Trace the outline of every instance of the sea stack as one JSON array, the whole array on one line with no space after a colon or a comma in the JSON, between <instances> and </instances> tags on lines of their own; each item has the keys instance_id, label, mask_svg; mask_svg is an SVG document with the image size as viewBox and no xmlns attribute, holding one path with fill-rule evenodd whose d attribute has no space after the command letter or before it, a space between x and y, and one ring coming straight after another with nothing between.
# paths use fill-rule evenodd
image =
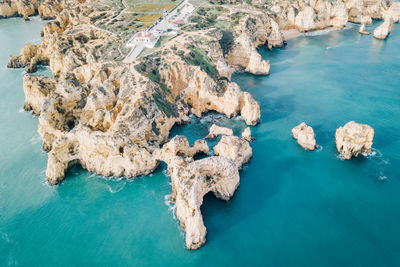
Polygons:
<instances>
[{"instance_id":1,"label":"sea stack","mask_svg":"<svg viewBox=\"0 0 400 267\"><path fill-rule=\"evenodd\" d=\"M349 159L352 157L358 157L359 154L370 153L373 141L374 133L374 129L368 125L364 124L360 124L353 121L351 121L344 126L337 129L335 137L336 145L338 152L342 155L343 159Z\"/></svg>"},{"instance_id":2,"label":"sea stack","mask_svg":"<svg viewBox=\"0 0 400 267\"><path fill-rule=\"evenodd\" d=\"M388 36L391 30L393 22L393 19L390 17L384 19L383 23L374 30L374 37L378 39L386 39Z\"/></svg>"},{"instance_id":3,"label":"sea stack","mask_svg":"<svg viewBox=\"0 0 400 267\"><path fill-rule=\"evenodd\" d=\"M365 24L363 24L360 26L359 33L361 34L368 35L371 33L366 31L365 30Z\"/></svg>"},{"instance_id":4,"label":"sea stack","mask_svg":"<svg viewBox=\"0 0 400 267\"><path fill-rule=\"evenodd\" d=\"M213 139L219 136L219 135L223 135L232 136L233 134L233 130L229 128L225 127L222 127L215 124L214 124L210 127L209 132L209 133L206 137L206 139Z\"/></svg>"},{"instance_id":5,"label":"sea stack","mask_svg":"<svg viewBox=\"0 0 400 267\"><path fill-rule=\"evenodd\" d=\"M313 129L304 122L302 122L302 123L292 129L292 134L295 139L296 139L298 144L305 149L309 150L313 150L317 147L318 147L316 143L315 136Z\"/></svg>"}]
</instances>

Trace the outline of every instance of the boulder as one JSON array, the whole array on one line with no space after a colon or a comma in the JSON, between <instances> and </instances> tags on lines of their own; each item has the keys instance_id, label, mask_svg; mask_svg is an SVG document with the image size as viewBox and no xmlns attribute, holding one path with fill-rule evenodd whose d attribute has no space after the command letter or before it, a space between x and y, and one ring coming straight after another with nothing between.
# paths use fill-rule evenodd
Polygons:
<instances>
[{"instance_id":1,"label":"boulder","mask_svg":"<svg viewBox=\"0 0 400 267\"><path fill-rule=\"evenodd\" d=\"M314 131L313 131L312 127L308 126L307 125L306 123L302 122L302 123L292 129L292 134L295 139L296 139L298 144L305 149L309 150L313 150L317 147L318 147L316 143Z\"/></svg>"},{"instance_id":2,"label":"boulder","mask_svg":"<svg viewBox=\"0 0 400 267\"><path fill-rule=\"evenodd\" d=\"M374 133L374 129L368 125L364 124L360 124L353 121L351 121L344 126L337 129L335 137L336 145L338 152L342 155L343 159L349 159L352 157L357 157L362 154L370 153L373 141Z\"/></svg>"},{"instance_id":3,"label":"boulder","mask_svg":"<svg viewBox=\"0 0 400 267\"><path fill-rule=\"evenodd\" d=\"M213 139L217 137L219 135L225 135L229 136L233 135L233 130L229 128L219 126L215 124L214 124L210 127L209 134L205 137L208 139Z\"/></svg>"},{"instance_id":4,"label":"boulder","mask_svg":"<svg viewBox=\"0 0 400 267\"><path fill-rule=\"evenodd\" d=\"M254 139L251 135L251 131L250 127L248 127L242 132L241 136L242 134L242 139L243 139L249 142L253 141Z\"/></svg>"}]
</instances>

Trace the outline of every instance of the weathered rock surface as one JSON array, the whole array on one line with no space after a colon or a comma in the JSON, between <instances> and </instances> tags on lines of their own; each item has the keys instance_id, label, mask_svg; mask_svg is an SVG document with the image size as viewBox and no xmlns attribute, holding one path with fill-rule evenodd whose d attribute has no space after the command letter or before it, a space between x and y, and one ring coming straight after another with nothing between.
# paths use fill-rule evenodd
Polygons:
<instances>
[{"instance_id":1,"label":"weathered rock surface","mask_svg":"<svg viewBox=\"0 0 400 267\"><path fill-rule=\"evenodd\" d=\"M381 25L377 27L374 31L374 37L378 39L386 39L388 36L391 30L393 22L392 18L385 18L385 19L381 24Z\"/></svg>"},{"instance_id":2,"label":"weathered rock surface","mask_svg":"<svg viewBox=\"0 0 400 267\"><path fill-rule=\"evenodd\" d=\"M115 61L125 56L125 36L98 27L94 22L114 17L117 11L108 2L48 0L39 1L4 0L0 4L0 16L27 16L38 13L45 19L57 18L45 24L42 34L42 43L35 45L27 44L18 56L11 56L8 66L12 68L26 68L26 72L35 72L38 65L48 65L55 78L24 76L25 108L39 115L39 133L43 140L43 148L49 152L46 175L50 184L56 184L62 181L69 166L77 164L90 171L106 176L124 176L128 178L149 174L155 170L161 161L167 162L173 188L172 197L177 206L177 216L186 232L186 243L188 248L195 249L204 244L206 232L200 211L204 194L211 191L218 197L226 200L231 197L239 183L238 168L251 157L251 149L247 141L251 140L250 128L242 134L242 138L225 135L214 149L220 155L194 161L193 156L197 153L208 154L208 147L204 140L197 141L192 148L184 137L176 137L166 144L171 128L176 124L189 122L188 115L194 114L200 118L204 112L214 111L224 114L228 117L241 116L248 125L256 125L260 120L260 106L250 93L241 91L237 84L230 82L231 73L242 70L255 74L268 74L270 66L257 52L257 47L266 46L270 49L283 46L285 41L281 30L294 29L305 32L333 27L341 28L349 21L366 24L373 19L382 19L389 16L396 22L398 7L392 5L392 1L374 0L296 1L268 1L269 12L265 10L265 0L253 1L252 5L234 5L242 1L231 0L222 8L230 11L224 15L231 27L227 30L233 38L227 47L222 47L220 42L224 31L216 28L211 24L205 28L199 27L195 30L184 30L150 55L141 57L130 65Z\"/></svg>"},{"instance_id":3,"label":"weathered rock surface","mask_svg":"<svg viewBox=\"0 0 400 267\"><path fill-rule=\"evenodd\" d=\"M208 153L208 146L204 140L197 140L191 148L185 136L176 136L159 151L155 152L156 156L168 164L168 172L171 178L172 188L171 201L175 202L176 206L176 215L180 223L182 228L186 233L186 247L189 249L196 249L205 243L206 237L206 229L204 225L200 208L202 204L204 195L212 191L216 197L225 200L229 200L232 196L239 184L240 176L239 178L238 168L233 161L224 157L214 156L194 161L193 156L198 153Z\"/></svg>"},{"instance_id":4,"label":"weathered rock surface","mask_svg":"<svg viewBox=\"0 0 400 267\"><path fill-rule=\"evenodd\" d=\"M302 123L292 129L292 137L296 139L298 144L305 149L309 150L313 150L317 147L318 147L316 143L314 131L313 131L312 127L308 126L307 125L306 123L302 122Z\"/></svg>"},{"instance_id":5,"label":"weathered rock surface","mask_svg":"<svg viewBox=\"0 0 400 267\"><path fill-rule=\"evenodd\" d=\"M222 136L221 140L218 143L214 148L214 154L217 156L222 156L231 160L235 162L236 166L240 169L243 164L248 162L252 156L252 149L247 141L236 136Z\"/></svg>"},{"instance_id":6,"label":"weathered rock surface","mask_svg":"<svg viewBox=\"0 0 400 267\"><path fill-rule=\"evenodd\" d=\"M223 135L232 136L233 134L233 130L229 128L219 126L215 124L214 124L210 127L209 132L209 134L205 137L208 139L213 139L217 137L219 135Z\"/></svg>"},{"instance_id":7,"label":"weathered rock surface","mask_svg":"<svg viewBox=\"0 0 400 267\"><path fill-rule=\"evenodd\" d=\"M56 0L47 0L43 2L39 0L31 0L27 1L21 0L3 0L0 4L0 17L7 17L20 16L26 19L30 16L38 14L44 19L54 19L63 8L64 6L64 1Z\"/></svg>"},{"instance_id":8,"label":"weathered rock surface","mask_svg":"<svg viewBox=\"0 0 400 267\"><path fill-rule=\"evenodd\" d=\"M360 26L359 33L366 35L369 35L371 33L366 31L365 30L365 24L363 24Z\"/></svg>"},{"instance_id":9,"label":"weathered rock surface","mask_svg":"<svg viewBox=\"0 0 400 267\"><path fill-rule=\"evenodd\" d=\"M24 109L28 111L32 111L36 115L40 115L40 112L45 101L55 89L56 85L56 81L53 78L41 76L33 76L25 74L23 78L23 85L25 97Z\"/></svg>"},{"instance_id":10,"label":"weathered rock surface","mask_svg":"<svg viewBox=\"0 0 400 267\"><path fill-rule=\"evenodd\" d=\"M270 70L270 65L268 61L262 59L256 48L262 45L268 45L269 48L276 47L280 47L284 45L284 38L280 30L278 25L273 18L262 13L255 15L248 15L242 19L236 29L237 38L235 38L234 44L231 50L227 56L227 60L229 65L241 68L250 73L258 75L268 75Z\"/></svg>"},{"instance_id":11,"label":"weathered rock surface","mask_svg":"<svg viewBox=\"0 0 400 267\"><path fill-rule=\"evenodd\" d=\"M270 72L270 65L268 61L262 59L261 55L256 51L254 49L251 53L249 61L247 66L245 70L246 72L251 73L257 75L268 75Z\"/></svg>"},{"instance_id":12,"label":"weathered rock surface","mask_svg":"<svg viewBox=\"0 0 400 267\"><path fill-rule=\"evenodd\" d=\"M254 139L251 135L251 131L250 127L246 127L244 131L243 131L241 135L243 137L241 138L249 142L253 141Z\"/></svg>"},{"instance_id":13,"label":"weathered rock surface","mask_svg":"<svg viewBox=\"0 0 400 267\"><path fill-rule=\"evenodd\" d=\"M335 137L336 145L338 151L344 159L349 159L352 157L357 157L361 154L367 153L371 153L371 149L373 142L374 132L373 128L365 124L361 124L351 121L344 126L337 129Z\"/></svg>"}]
</instances>

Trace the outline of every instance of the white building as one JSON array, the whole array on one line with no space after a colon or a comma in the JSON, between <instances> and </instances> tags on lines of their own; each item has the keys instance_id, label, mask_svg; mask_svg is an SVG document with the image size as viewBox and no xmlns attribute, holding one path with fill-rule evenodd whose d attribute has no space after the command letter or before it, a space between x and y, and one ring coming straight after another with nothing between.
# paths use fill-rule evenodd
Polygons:
<instances>
[{"instance_id":1,"label":"white building","mask_svg":"<svg viewBox=\"0 0 400 267\"><path fill-rule=\"evenodd\" d=\"M127 46L129 47L133 47L137 45L142 45L140 46L146 47L153 48L155 44L159 38L160 37L156 35L152 32L148 31L140 31L134 35L132 39L128 42Z\"/></svg>"}]
</instances>

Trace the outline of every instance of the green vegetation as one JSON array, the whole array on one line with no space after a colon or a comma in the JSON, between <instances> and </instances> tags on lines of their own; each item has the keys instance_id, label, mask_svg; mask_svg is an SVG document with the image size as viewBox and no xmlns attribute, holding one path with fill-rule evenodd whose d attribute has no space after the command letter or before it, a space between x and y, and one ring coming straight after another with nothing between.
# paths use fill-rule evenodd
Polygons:
<instances>
[{"instance_id":1,"label":"green vegetation","mask_svg":"<svg viewBox=\"0 0 400 267\"><path fill-rule=\"evenodd\" d=\"M178 116L178 112L177 108L175 104L168 101L167 96L173 97L169 89L163 82L160 77L159 69L161 64L159 57L146 56L143 61L135 66L135 69L139 72L147 76L150 80L159 85L156 91L153 95L155 102L160 110L168 117L174 116L174 117Z\"/></svg>"},{"instance_id":2,"label":"green vegetation","mask_svg":"<svg viewBox=\"0 0 400 267\"><path fill-rule=\"evenodd\" d=\"M216 82L218 86L217 85L218 94L220 95L224 92L225 88L224 82L223 81L227 79L224 77L220 77L215 65L210 61L203 51L199 49L194 47L189 47L190 51L187 55L181 56L184 61L188 64L190 65L199 66L201 70L205 72Z\"/></svg>"},{"instance_id":3,"label":"green vegetation","mask_svg":"<svg viewBox=\"0 0 400 267\"><path fill-rule=\"evenodd\" d=\"M228 12L228 10L220 6L212 6L210 7L199 7L196 11L189 19L190 22L195 24L185 26L183 29L189 31L197 30L202 29L206 29L211 27L224 28L229 28L230 23L228 21L218 20L218 18L220 15Z\"/></svg>"},{"instance_id":4,"label":"green vegetation","mask_svg":"<svg viewBox=\"0 0 400 267\"><path fill-rule=\"evenodd\" d=\"M187 63L191 65L200 66L201 70L202 70L215 80L217 80L217 76L218 72L216 69L215 65L210 61L208 59L205 55L204 52L197 48L191 47L189 53L183 57L183 60Z\"/></svg>"},{"instance_id":5,"label":"green vegetation","mask_svg":"<svg viewBox=\"0 0 400 267\"><path fill-rule=\"evenodd\" d=\"M176 105L175 105L167 100L166 97L165 93L164 93L160 90L157 87L156 92L157 93L153 94L153 95L155 102L160 110L168 117L176 117L179 115L178 112Z\"/></svg>"}]
</instances>

